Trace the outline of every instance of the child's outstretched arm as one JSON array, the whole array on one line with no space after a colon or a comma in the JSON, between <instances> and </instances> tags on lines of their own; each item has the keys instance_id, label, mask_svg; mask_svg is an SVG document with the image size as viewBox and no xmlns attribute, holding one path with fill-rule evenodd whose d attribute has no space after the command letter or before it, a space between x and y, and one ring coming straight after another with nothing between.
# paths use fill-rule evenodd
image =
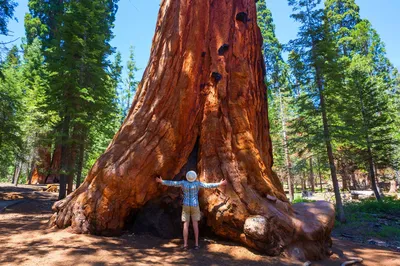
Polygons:
<instances>
[{"instance_id":1,"label":"child's outstretched arm","mask_svg":"<svg viewBox=\"0 0 400 266\"><path fill-rule=\"evenodd\" d=\"M162 176L158 176L157 178L156 176L156 182L161 183L163 185L169 186L180 187L182 186L182 181L174 181L164 180L160 177Z\"/></svg>"},{"instance_id":2,"label":"child's outstretched arm","mask_svg":"<svg viewBox=\"0 0 400 266\"><path fill-rule=\"evenodd\" d=\"M221 182L215 183L206 183L200 182L200 187L205 188L215 188L219 186L223 186L227 184L227 182L224 178Z\"/></svg>"}]
</instances>

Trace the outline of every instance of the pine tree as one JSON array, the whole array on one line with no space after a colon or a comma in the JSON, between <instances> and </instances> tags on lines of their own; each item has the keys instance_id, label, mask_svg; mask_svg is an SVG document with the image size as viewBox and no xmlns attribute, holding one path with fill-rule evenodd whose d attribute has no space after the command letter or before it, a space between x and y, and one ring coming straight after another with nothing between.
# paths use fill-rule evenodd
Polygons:
<instances>
[{"instance_id":1,"label":"pine tree","mask_svg":"<svg viewBox=\"0 0 400 266\"><path fill-rule=\"evenodd\" d=\"M23 133L21 127L21 121L23 117L23 101L22 103L23 93L21 83L21 73L20 68L21 62L17 46L13 46L8 53L4 62L2 65L3 74L3 78L0 83L0 176L9 176L10 170L15 163L16 166L21 164L16 162L21 162L23 159L22 153L23 147Z\"/></svg>"},{"instance_id":2,"label":"pine tree","mask_svg":"<svg viewBox=\"0 0 400 266\"><path fill-rule=\"evenodd\" d=\"M332 37L335 40L338 47L339 54L342 56L349 57L351 52L352 32L355 27L361 20L359 12L359 8L355 1L356 0L326 0L325 3L325 10L324 8L326 22Z\"/></svg>"},{"instance_id":3,"label":"pine tree","mask_svg":"<svg viewBox=\"0 0 400 266\"><path fill-rule=\"evenodd\" d=\"M336 108L340 108L339 115L339 125L342 129L336 134L341 143L340 154L350 157L361 169L366 163L372 186L378 199L380 198L375 181L374 167L380 163L373 161L380 161L382 165L393 166L393 155L393 149L396 145L393 141L393 133L389 131L392 128L388 112L388 93L391 89L395 75L393 69L385 56L384 47L377 34L372 28L369 22L360 18L359 9L354 0L327 0L325 4L326 23L337 45L340 57L339 64L342 71L342 85L338 99L340 103ZM372 128L380 128L379 132L370 135ZM372 150L373 142L377 143L372 156ZM382 154L382 160L378 159L378 154ZM375 142L370 138L376 138Z\"/></svg>"},{"instance_id":4,"label":"pine tree","mask_svg":"<svg viewBox=\"0 0 400 266\"><path fill-rule=\"evenodd\" d=\"M39 39L35 38L30 44L22 44L24 51L23 62L21 67L22 73L23 88L24 92L23 103L25 112L22 127L24 134L24 146L26 153L29 170L28 179L29 183L32 171L35 166L43 158L38 158L37 150L42 149L47 149L44 147L51 147L53 137L51 133L52 128L59 119L57 112L47 112L46 101L47 97L46 93L49 87L48 80L49 75L41 49L41 43ZM45 174L50 169L39 167L37 170Z\"/></svg>"},{"instance_id":5,"label":"pine tree","mask_svg":"<svg viewBox=\"0 0 400 266\"><path fill-rule=\"evenodd\" d=\"M335 62L337 62L336 54L330 34L327 26L324 22L324 16L323 9L319 8L320 0L289 0L289 5L293 7L295 13L290 16L301 23L298 39L290 41L289 45L293 50L292 58L295 66L302 66L297 71L302 73L302 88L304 92L305 103L310 107L311 112L315 112L320 113L322 120L322 130L331 172L331 176L335 194L336 204L339 220L345 223L345 217L340 194L337 178L336 168L334 160L330 122L332 116L330 106L332 101L334 101L334 93L332 89L336 87L334 83L337 81L338 68Z\"/></svg>"},{"instance_id":6,"label":"pine tree","mask_svg":"<svg viewBox=\"0 0 400 266\"><path fill-rule=\"evenodd\" d=\"M30 14L27 18L28 31L27 42L37 35L42 42L46 63L51 74L49 79L48 104L50 110L59 112L61 133L61 153L60 198L65 197L66 192L65 185L68 179L68 190L72 191L72 179L76 171L81 171L75 167L76 163L81 167L83 163L77 163L71 155L83 152L76 150L84 143L91 126L95 125L94 121L110 116L116 108L115 97L115 90L109 86L108 82L110 78L107 70L109 65L108 56L112 54L113 50L109 43L112 37L112 29L117 8L116 1L77 1L53 1L47 2L32 0L29 2Z\"/></svg>"},{"instance_id":7,"label":"pine tree","mask_svg":"<svg viewBox=\"0 0 400 266\"><path fill-rule=\"evenodd\" d=\"M135 60L134 55L134 50L133 46L130 46L130 50L129 59L127 62L127 75L126 79L124 83L125 88L124 93L123 113L123 117L125 118L132 103L133 97L136 91L139 82L135 80L135 72L138 71Z\"/></svg>"},{"instance_id":8,"label":"pine tree","mask_svg":"<svg viewBox=\"0 0 400 266\"><path fill-rule=\"evenodd\" d=\"M123 112L125 108L123 98L124 100L124 90L121 86L123 82L122 77L122 72L123 68L122 63L122 57L120 52L118 51L115 55L114 60L111 64L109 70L110 82L109 82L111 87L115 88L116 91L118 96L118 105L120 116L120 120L122 124L124 117L125 119L126 113Z\"/></svg>"},{"instance_id":9,"label":"pine tree","mask_svg":"<svg viewBox=\"0 0 400 266\"><path fill-rule=\"evenodd\" d=\"M370 179L371 185L377 199L380 200L381 196L378 187L376 183L375 168L381 165L381 167L393 167L395 164L395 147L398 145L395 140L394 114L390 107L390 92L392 89L392 78L393 69L385 56L384 46L381 41L378 34L374 31L368 21L364 20L357 24L352 33L352 54L349 67L346 72L346 85L345 90L347 103L342 114L343 120L346 124L346 133L351 140L351 144L359 150L360 158L366 164Z\"/></svg>"}]
</instances>

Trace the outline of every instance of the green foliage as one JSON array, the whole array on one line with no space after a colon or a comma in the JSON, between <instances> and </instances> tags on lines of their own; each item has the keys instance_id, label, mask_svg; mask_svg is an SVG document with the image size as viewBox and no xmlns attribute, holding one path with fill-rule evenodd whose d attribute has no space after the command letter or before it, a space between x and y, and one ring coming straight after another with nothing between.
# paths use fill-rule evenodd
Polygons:
<instances>
[{"instance_id":1,"label":"green foliage","mask_svg":"<svg viewBox=\"0 0 400 266\"><path fill-rule=\"evenodd\" d=\"M2 66L2 70L5 78L0 83L0 176L6 176L10 174L11 169L16 157L20 156L23 146L22 130L20 121L23 120L23 101L22 103L23 92L21 86L21 75L20 66L21 64L18 52L18 48L14 46L7 55L6 60Z\"/></svg>"},{"instance_id":2,"label":"green foliage","mask_svg":"<svg viewBox=\"0 0 400 266\"><path fill-rule=\"evenodd\" d=\"M283 178L287 173L288 167L298 181L307 177L310 170L309 158L313 159L315 177L319 169L325 177L330 170L326 148L327 139L332 143L335 162L342 162L353 170L367 171L370 148L374 167L399 169L400 153L400 76L386 56L384 44L368 20L361 18L358 7L354 0L324 0L324 7L321 0L288 0L294 12L291 17L300 23L298 37L285 45L280 43L276 35L271 11L267 7L266 1L257 1L257 18L263 39L262 49L266 68L265 79L268 95L270 135L273 143L274 168ZM25 17L26 40L22 44L23 57L18 47L13 47L0 64L3 79L0 83L0 176L10 176L16 161L22 161L26 164L35 157L36 149L44 145L51 147L62 144L67 148L64 159L83 147L83 174L87 173L95 161L106 148L128 112L138 85L135 74L138 69L134 57L134 48L130 47L129 60L123 68L120 52L112 59L115 50L110 44L117 6L117 0L69 1L51 1L29 0L29 12ZM16 1L0 1L0 34L7 34L7 22L14 17ZM72 162L70 172L79 171L79 162ZM324 130L322 115L326 113L328 136ZM284 48L289 52L287 63L282 56ZM287 148L291 166L286 162L285 148ZM127 78L122 80L122 72L125 68ZM322 106L321 94L326 102Z\"/></svg>"},{"instance_id":3,"label":"green foliage","mask_svg":"<svg viewBox=\"0 0 400 266\"><path fill-rule=\"evenodd\" d=\"M325 141L330 140L336 162L341 162L352 171L359 170L370 170L371 155L373 167L382 168L390 167L398 170L399 154L399 120L399 74L386 57L384 45L370 23L360 17L359 9L354 0L326 0L324 8L320 6L321 0L288 0L295 13L291 16L301 24L297 39L293 40L286 46L289 52L288 59L290 69L292 92L290 99L292 114L289 133L291 137L289 144L291 152L296 154L294 172L301 175L307 168L307 164L301 159L311 156L319 158L321 168L325 173L327 164ZM324 111L326 113L328 136L326 132L321 117Z\"/></svg>"},{"instance_id":4,"label":"green foliage","mask_svg":"<svg viewBox=\"0 0 400 266\"><path fill-rule=\"evenodd\" d=\"M34 141L39 141L39 136L42 137L46 135L59 121L58 113L49 111L47 106L48 98L47 93L49 89L48 78L49 80L49 72L48 72L44 57L41 51L41 41L36 37L31 44L24 44L24 56L22 68L24 95L25 116L23 128L27 139L30 139ZM33 145L31 149L38 145L38 143L30 143Z\"/></svg>"},{"instance_id":5,"label":"green foliage","mask_svg":"<svg viewBox=\"0 0 400 266\"><path fill-rule=\"evenodd\" d=\"M272 17L271 11L267 8L265 0L257 2L257 18L258 24L260 28L263 39L263 44L262 48L264 59L265 64L266 72L265 78L268 90L271 92L276 92L277 89L282 87L285 85L287 77L285 75L285 71L286 65L282 57L282 46L277 38L275 34L275 26Z\"/></svg>"},{"instance_id":6,"label":"green foliage","mask_svg":"<svg viewBox=\"0 0 400 266\"><path fill-rule=\"evenodd\" d=\"M287 139L291 136L287 136L286 130L290 107L288 103L289 95L289 70L288 66L284 61L282 57L283 47L275 35L275 26L273 22L271 11L267 7L265 1L259 1L257 4L257 18L263 40L262 50L264 59L265 69L265 80L267 88L268 98L268 111L270 126L270 134L273 145L274 167L280 171L281 176L287 175L288 167L285 157L285 144L287 147Z\"/></svg>"},{"instance_id":7,"label":"green foliage","mask_svg":"<svg viewBox=\"0 0 400 266\"><path fill-rule=\"evenodd\" d=\"M9 21L9 20L14 18L14 11L18 4L16 1L12 0L0 0L0 34L3 35L7 35L8 33L7 25Z\"/></svg>"},{"instance_id":8,"label":"green foliage","mask_svg":"<svg viewBox=\"0 0 400 266\"><path fill-rule=\"evenodd\" d=\"M328 162L327 145L335 146L335 136L336 132L335 123L338 120L333 110L338 104L336 100L341 79L337 52L335 48L331 33L328 28L325 20L324 11L320 6L320 0L308 1L288 1L294 12L291 16L301 25L296 39L290 41L286 47L289 52L288 61L291 72L292 80L290 105L292 106L293 114L289 123L289 133L292 137L289 143L290 150L297 155L293 171L302 177L310 168L307 162L309 158L318 159L317 170L326 173Z\"/></svg>"},{"instance_id":9,"label":"green foliage","mask_svg":"<svg viewBox=\"0 0 400 266\"><path fill-rule=\"evenodd\" d=\"M296 196L292 203L306 203L315 202L315 200L311 200L303 198L300 196L301 197L297 196Z\"/></svg>"},{"instance_id":10,"label":"green foliage","mask_svg":"<svg viewBox=\"0 0 400 266\"><path fill-rule=\"evenodd\" d=\"M41 45L39 40L35 39L30 45L23 44L24 54L21 61L17 47L12 48L3 67L5 76L4 81L0 83L1 103L1 107L4 121L0 122L1 127L0 131L2 141L0 146L1 154L1 158L0 168L3 176L10 175L17 160L28 163L38 145L43 145L42 140L43 135L48 132L53 124L57 122L58 118L57 113L47 113L45 110L46 89L48 88L47 79L48 74L44 62L44 58L41 52Z\"/></svg>"},{"instance_id":11,"label":"green foliage","mask_svg":"<svg viewBox=\"0 0 400 266\"><path fill-rule=\"evenodd\" d=\"M123 83L123 88L121 92L120 100L121 112L122 119L125 119L130 108L132 104L132 101L137 89L138 83L135 79L135 72L138 71L134 57L134 50L133 46L130 46L130 50L129 59L127 62L126 66L127 70L127 75L126 79Z\"/></svg>"},{"instance_id":12,"label":"green foliage","mask_svg":"<svg viewBox=\"0 0 400 266\"><path fill-rule=\"evenodd\" d=\"M396 224L397 220L392 218L397 217L400 213L400 200L389 197L385 197L381 202L374 199L361 200L360 202L348 202L344 204L344 208L347 215L347 223L345 224L335 223L335 231L340 234L343 233L354 236L366 242L370 237L375 237L383 239L386 241L398 241L400 238L400 231L398 225Z\"/></svg>"},{"instance_id":13,"label":"green foliage","mask_svg":"<svg viewBox=\"0 0 400 266\"><path fill-rule=\"evenodd\" d=\"M400 240L400 228L398 227L392 226L388 226L384 225L380 231L378 233L379 236L385 238L390 238L388 237L394 238Z\"/></svg>"},{"instance_id":14,"label":"green foliage","mask_svg":"<svg viewBox=\"0 0 400 266\"><path fill-rule=\"evenodd\" d=\"M345 204L344 206L348 213L353 213L353 214L362 212L363 213L383 213L397 215L395 214L400 214L400 200L395 199L392 197L385 197L382 201L378 201L374 199L371 199L363 200L359 202L350 202Z\"/></svg>"}]
</instances>

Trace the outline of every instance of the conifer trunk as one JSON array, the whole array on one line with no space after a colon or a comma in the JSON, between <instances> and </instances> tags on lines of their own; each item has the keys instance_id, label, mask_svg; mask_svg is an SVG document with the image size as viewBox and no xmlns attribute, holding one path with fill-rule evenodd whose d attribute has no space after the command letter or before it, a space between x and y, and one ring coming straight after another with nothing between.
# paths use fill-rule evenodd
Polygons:
<instances>
[{"instance_id":1,"label":"conifer trunk","mask_svg":"<svg viewBox=\"0 0 400 266\"><path fill-rule=\"evenodd\" d=\"M371 186L377 200L381 202L381 196L379 192L379 190L376 183L376 177L374 169L374 163L371 145L371 142L369 134L370 123L369 118L365 109L364 102L363 92L361 87L359 86L358 85L360 103L363 122L363 128L365 133L365 137L367 152L368 170L368 174Z\"/></svg>"},{"instance_id":2,"label":"conifer trunk","mask_svg":"<svg viewBox=\"0 0 400 266\"><path fill-rule=\"evenodd\" d=\"M325 201L290 206L277 175L272 171L272 150L269 129L260 31L256 23L256 8L254 0L208 1L162 0L149 62L127 117L105 152L97 161L81 186L65 199L54 204L51 224L63 228L70 225L75 232L107 235L120 233L132 213L139 211L148 203L168 199L167 208L176 202L170 190L157 184L154 178L159 175L166 179L171 179L184 171L187 163L194 162L193 167L199 174L200 182L216 182L224 178L229 182L225 188L203 190L200 196L200 205L208 225L216 234L245 244L270 255L277 255L283 252L301 259L318 259L326 255L330 244L330 233L334 223L334 207ZM156 222L157 217L153 215L145 221L169 224L165 217Z\"/></svg>"},{"instance_id":3,"label":"conifer trunk","mask_svg":"<svg viewBox=\"0 0 400 266\"><path fill-rule=\"evenodd\" d=\"M376 180L376 175L375 175L373 158L371 149L369 143L369 139L367 135L367 141L368 145L367 149L368 159L368 166L369 166L368 170L368 174L370 181L371 187L377 200L380 201L381 201L381 195L380 195Z\"/></svg>"},{"instance_id":4,"label":"conifer trunk","mask_svg":"<svg viewBox=\"0 0 400 266\"><path fill-rule=\"evenodd\" d=\"M12 183L15 184L16 184L16 180L20 179L19 178L22 166L22 161L20 159L16 159L15 168L14 166L14 171L12 179Z\"/></svg>"},{"instance_id":5,"label":"conifer trunk","mask_svg":"<svg viewBox=\"0 0 400 266\"><path fill-rule=\"evenodd\" d=\"M310 179L309 179L312 193L313 192L315 192L314 176L313 165L312 158L311 156L309 160L310 166Z\"/></svg>"},{"instance_id":6,"label":"conifer trunk","mask_svg":"<svg viewBox=\"0 0 400 266\"><path fill-rule=\"evenodd\" d=\"M69 163L68 165L69 160L68 156L70 151L69 134L70 121L70 117L68 114L64 117L62 125L61 147L60 169L59 180L60 180L59 193L59 200L60 200L66 197L67 187L68 176L69 168Z\"/></svg>"},{"instance_id":7,"label":"conifer trunk","mask_svg":"<svg viewBox=\"0 0 400 266\"><path fill-rule=\"evenodd\" d=\"M317 158L318 172L319 178L320 188L320 192L324 192L322 190L322 176L321 171L320 160L318 156Z\"/></svg>"},{"instance_id":8,"label":"conifer trunk","mask_svg":"<svg viewBox=\"0 0 400 266\"><path fill-rule=\"evenodd\" d=\"M328 120L326 110L325 100L325 96L323 92L323 85L318 67L316 67L317 77L317 82L319 94L321 109L323 125L323 130L325 141L327 152L329 162L332 181L335 197L336 207L339 212L338 215L339 221L343 223L347 221L346 220L339 187L338 182L336 168L334 161L333 151L331 142L331 138L328 124Z\"/></svg>"},{"instance_id":9,"label":"conifer trunk","mask_svg":"<svg viewBox=\"0 0 400 266\"><path fill-rule=\"evenodd\" d=\"M286 129L286 119L283 102L282 97L281 90L279 87L280 112L281 112L282 133L282 140L284 149L286 169L288 180L288 184L289 196L290 202L293 202L294 198L294 194L293 181L292 171L291 167L292 167L291 161L288 148L288 141Z\"/></svg>"}]
</instances>

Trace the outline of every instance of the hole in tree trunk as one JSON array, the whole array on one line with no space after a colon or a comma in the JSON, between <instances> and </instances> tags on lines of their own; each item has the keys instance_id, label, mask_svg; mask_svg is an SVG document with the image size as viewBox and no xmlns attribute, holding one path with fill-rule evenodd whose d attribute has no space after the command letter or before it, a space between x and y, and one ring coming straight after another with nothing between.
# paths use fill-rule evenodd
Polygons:
<instances>
[{"instance_id":1,"label":"hole in tree trunk","mask_svg":"<svg viewBox=\"0 0 400 266\"><path fill-rule=\"evenodd\" d=\"M222 55L228 50L229 46L228 44L223 44L218 50L218 54L221 55Z\"/></svg>"},{"instance_id":2,"label":"hole in tree trunk","mask_svg":"<svg viewBox=\"0 0 400 266\"><path fill-rule=\"evenodd\" d=\"M212 72L211 76L212 76L213 79L217 82L218 82L222 79L222 75L220 73L216 72Z\"/></svg>"},{"instance_id":3,"label":"hole in tree trunk","mask_svg":"<svg viewBox=\"0 0 400 266\"><path fill-rule=\"evenodd\" d=\"M181 221L181 217L183 197L183 193L181 188L169 187L160 197L148 202L139 210L136 209L131 211L131 213L126 221L126 228L127 230L137 234L144 233L149 233L158 237L170 239L171 238L182 238L182 233L183 225ZM193 170L197 172L197 167L199 147L199 138L198 138L194 147L188 158L187 163L182 167L180 171L173 179L174 181L185 180L185 175L187 171ZM209 235L211 231L207 226L204 216L199 223L200 232L200 236ZM190 225L190 235L193 239L193 229Z\"/></svg>"},{"instance_id":4,"label":"hole in tree trunk","mask_svg":"<svg viewBox=\"0 0 400 266\"><path fill-rule=\"evenodd\" d=\"M240 21L244 23L246 23L248 20L248 16L246 12L241 12L236 15L236 20Z\"/></svg>"},{"instance_id":5,"label":"hole in tree trunk","mask_svg":"<svg viewBox=\"0 0 400 266\"><path fill-rule=\"evenodd\" d=\"M186 163L181 169L179 173L175 176L173 180L186 180L185 177L186 173L191 170L196 171L197 174L198 151L199 153L199 142L200 138L197 138L197 139L192 151L191 152ZM179 178L182 177L184 178Z\"/></svg>"}]
</instances>

